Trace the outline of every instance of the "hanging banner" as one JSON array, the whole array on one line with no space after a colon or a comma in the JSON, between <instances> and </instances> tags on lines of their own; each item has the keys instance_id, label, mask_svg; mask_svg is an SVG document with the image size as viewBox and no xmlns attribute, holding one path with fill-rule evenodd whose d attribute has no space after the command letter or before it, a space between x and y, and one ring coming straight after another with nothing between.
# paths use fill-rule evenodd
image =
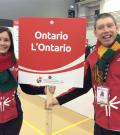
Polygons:
<instances>
[{"instance_id":1,"label":"hanging banner","mask_svg":"<svg viewBox=\"0 0 120 135\"><path fill-rule=\"evenodd\" d=\"M83 87L84 69L85 50L86 34L86 19L74 18L36 18L22 17L24 18L19 18L19 81L20 83L24 83L38 85L58 85L56 84L68 85L74 87Z\"/></svg>"}]
</instances>

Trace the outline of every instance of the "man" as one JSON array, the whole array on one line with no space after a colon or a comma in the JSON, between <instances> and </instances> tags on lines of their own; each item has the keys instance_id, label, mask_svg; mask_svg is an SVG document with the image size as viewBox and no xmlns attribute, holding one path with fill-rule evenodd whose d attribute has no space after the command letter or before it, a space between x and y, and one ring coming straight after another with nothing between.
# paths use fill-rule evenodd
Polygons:
<instances>
[{"instance_id":1,"label":"man","mask_svg":"<svg viewBox=\"0 0 120 135\"><path fill-rule=\"evenodd\" d=\"M51 104L54 105L60 104L61 105L88 92L91 88L93 88L94 98L95 122L94 131L94 135L120 135L120 69L119 71L120 65L120 36L118 33L118 27L116 21L112 15L107 13L99 14L95 21L94 30L94 32L98 40L96 44L96 46L94 50L87 58L85 62L85 68L84 87L82 88L73 88L53 99L53 100Z\"/></svg>"}]
</instances>

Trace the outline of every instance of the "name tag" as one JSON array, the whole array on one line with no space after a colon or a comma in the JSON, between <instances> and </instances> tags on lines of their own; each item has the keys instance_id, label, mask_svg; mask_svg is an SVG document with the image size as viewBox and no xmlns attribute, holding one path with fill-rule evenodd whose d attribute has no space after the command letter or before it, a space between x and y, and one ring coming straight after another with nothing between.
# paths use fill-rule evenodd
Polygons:
<instances>
[{"instance_id":1,"label":"name tag","mask_svg":"<svg viewBox=\"0 0 120 135\"><path fill-rule=\"evenodd\" d=\"M97 103L99 104L103 104L108 105L109 101L109 93L110 89L106 87L102 86L98 86L97 89Z\"/></svg>"}]
</instances>

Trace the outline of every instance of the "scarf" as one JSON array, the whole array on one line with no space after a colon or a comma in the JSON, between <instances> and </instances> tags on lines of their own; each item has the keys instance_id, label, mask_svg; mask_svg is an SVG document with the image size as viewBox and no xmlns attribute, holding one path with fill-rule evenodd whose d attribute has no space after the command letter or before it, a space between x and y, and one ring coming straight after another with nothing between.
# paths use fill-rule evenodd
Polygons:
<instances>
[{"instance_id":1,"label":"scarf","mask_svg":"<svg viewBox=\"0 0 120 135\"><path fill-rule=\"evenodd\" d=\"M114 43L113 44L111 48L104 47L101 43L100 45L100 41L99 43L98 41L96 46L98 46L98 54L100 57L97 61L95 65L93 66L92 73L93 77L97 83L101 85L102 84L106 81L107 74L109 69L109 65L112 60L118 51L119 49L120 51L120 35L118 34L116 38Z\"/></svg>"},{"instance_id":2,"label":"scarf","mask_svg":"<svg viewBox=\"0 0 120 135\"><path fill-rule=\"evenodd\" d=\"M4 55L0 55L0 72L1 72L13 66L14 65L13 56L11 52L8 53Z\"/></svg>"},{"instance_id":3,"label":"scarf","mask_svg":"<svg viewBox=\"0 0 120 135\"><path fill-rule=\"evenodd\" d=\"M14 64L15 63L14 60L13 54L10 52L4 55L1 55L0 58L0 91L5 92L9 90L17 87L18 83L17 82L9 70L9 68L11 68Z\"/></svg>"}]
</instances>

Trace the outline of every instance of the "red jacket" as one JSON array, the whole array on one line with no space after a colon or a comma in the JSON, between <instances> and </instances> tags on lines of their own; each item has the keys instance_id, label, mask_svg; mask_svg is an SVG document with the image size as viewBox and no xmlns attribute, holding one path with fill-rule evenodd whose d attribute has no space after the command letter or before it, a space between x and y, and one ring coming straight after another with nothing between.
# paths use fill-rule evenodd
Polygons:
<instances>
[{"instance_id":1,"label":"red jacket","mask_svg":"<svg viewBox=\"0 0 120 135\"><path fill-rule=\"evenodd\" d=\"M103 106L99 106L101 105L97 104L96 97L96 88L97 86L95 81L93 79L92 82L94 94L94 100L95 118L95 122L102 127L108 129L115 130L119 130L120 132L120 52L119 50L113 59L110 63L109 69L108 71L107 78L104 84L106 87L110 88L110 97L109 106L105 105ZM87 65L90 65L90 69L92 70L94 64L95 64L99 57L97 53L97 49L95 49L89 56L87 60Z\"/></svg>"},{"instance_id":2,"label":"red jacket","mask_svg":"<svg viewBox=\"0 0 120 135\"><path fill-rule=\"evenodd\" d=\"M22 113L22 111L20 101L17 95L17 88L13 89L11 89L5 92L2 92L0 89L0 123L4 123L9 121L18 117L18 115ZM17 81L18 72L18 68L17 65L15 65L9 69L12 74Z\"/></svg>"},{"instance_id":3,"label":"red jacket","mask_svg":"<svg viewBox=\"0 0 120 135\"><path fill-rule=\"evenodd\" d=\"M57 97L57 99L60 105L61 105L82 95L86 93L92 88L93 88L94 96L94 100L95 118L95 122L102 127L107 129L116 130L120 131L120 68L120 51L118 52L117 53L112 61L111 61L107 77L105 85L110 88L110 99L109 106L99 106L101 105L97 104L96 97L96 90L97 84L93 79L91 74L92 72L93 64L94 66L99 58L99 57L97 53L97 49L95 49L88 57L86 61L85 68L85 73L84 84L83 88L72 88L65 92L61 94Z\"/></svg>"},{"instance_id":4,"label":"red jacket","mask_svg":"<svg viewBox=\"0 0 120 135\"><path fill-rule=\"evenodd\" d=\"M17 89L16 87L15 89L11 89L6 92L2 92L0 89L0 123L5 123L16 118L20 115L21 115L22 112L21 103L18 96ZM35 95L41 94L45 94L44 92L44 88L46 87L42 86L39 86L39 87L26 84L20 84L21 90L26 93L28 94ZM17 81L18 75L18 68L17 64L13 66L9 69L12 74Z\"/></svg>"}]
</instances>

